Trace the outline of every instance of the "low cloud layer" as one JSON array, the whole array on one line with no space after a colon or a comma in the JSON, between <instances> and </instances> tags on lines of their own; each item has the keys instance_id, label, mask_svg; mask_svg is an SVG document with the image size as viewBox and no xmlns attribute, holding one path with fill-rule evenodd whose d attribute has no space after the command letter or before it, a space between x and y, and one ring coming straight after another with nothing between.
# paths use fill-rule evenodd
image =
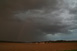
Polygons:
<instances>
[{"instance_id":1,"label":"low cloud layer","mask_svg":"<svg viewBox=\"0 0 77 51\"><path fill-rule=\"evenodd\" d=\"M16 18L22 21L28 22L26 21L28 21L32 23L33 25L34 23L34 27L37 27L34 29L39 30L42 32L46 33L47 34L51 34L64 33L68 33L71 31L68 31L74 28L76 28L76 19L75 21L76 16L75 18L76 14L70 12L73 12L75 8L77 7L73 5L75 4L75 2L72 6L71 3L72 5L71 1L73 0L70 0L70 2L68 1L62 0L64 1L57 0L57 4L53 4L53 6L52 8L51 6L52 4L49 3L48 6L50 7L46 7L39 9L34 9L22 12L20 12L17 14L15 14ZM57 8L55 9L51 9L53 8ZM50 1L52 0L48 0ZM73 11L71 11L72 9Z\"/></svg>"}]
</instances>

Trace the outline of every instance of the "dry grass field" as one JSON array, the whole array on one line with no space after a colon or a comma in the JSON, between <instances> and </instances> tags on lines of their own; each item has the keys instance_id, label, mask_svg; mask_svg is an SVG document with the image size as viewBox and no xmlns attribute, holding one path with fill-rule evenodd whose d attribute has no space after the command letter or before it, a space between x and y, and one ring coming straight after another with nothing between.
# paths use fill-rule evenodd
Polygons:
<instances>
[{"instance_id":1,"label":"dry grass field","mask_svg":"<svg viewBox=\"0 0 77 51\"><path fill-rule=\"evenodd\" d=\"M59 51L70 50L77 49L77 43L0 43L0 51Z\"/></svg>"}]
</instances>

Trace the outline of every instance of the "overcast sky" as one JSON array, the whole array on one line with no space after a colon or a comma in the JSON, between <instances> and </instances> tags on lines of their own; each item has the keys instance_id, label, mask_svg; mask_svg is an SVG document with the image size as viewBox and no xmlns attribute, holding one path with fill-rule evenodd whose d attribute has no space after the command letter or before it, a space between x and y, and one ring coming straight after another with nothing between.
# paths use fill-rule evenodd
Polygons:
<instances>
[{"instance_id":1,"label":"overcast sky","mask_svg":"<svg viewBox=\"0 0 77 51\"><path fill-rule=\"evenodd\" d=\"M0 0L0 40L9 41L23 41L21 42L25 41L23 42L30 41L40 41L55 40L77 40L77 0Z\"/></svg>"}]
</instances>

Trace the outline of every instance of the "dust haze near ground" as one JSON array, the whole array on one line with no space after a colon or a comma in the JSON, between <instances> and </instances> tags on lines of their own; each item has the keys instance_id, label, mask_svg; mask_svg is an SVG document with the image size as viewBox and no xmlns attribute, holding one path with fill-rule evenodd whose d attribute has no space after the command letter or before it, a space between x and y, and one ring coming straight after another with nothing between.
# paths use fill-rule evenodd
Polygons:
<instances>
[{"instance_id":1,"label":"dust haze near ground","mask_svg":"<svg viewBox=\"0 0 77 51\"><path fill-rule=\"evenodd\" d=\"M0 51L58 51L71 50L76 50L77 48L77 43L37 43L39 44L35 43L0 43Z\"/></svg>"}]
</instances>

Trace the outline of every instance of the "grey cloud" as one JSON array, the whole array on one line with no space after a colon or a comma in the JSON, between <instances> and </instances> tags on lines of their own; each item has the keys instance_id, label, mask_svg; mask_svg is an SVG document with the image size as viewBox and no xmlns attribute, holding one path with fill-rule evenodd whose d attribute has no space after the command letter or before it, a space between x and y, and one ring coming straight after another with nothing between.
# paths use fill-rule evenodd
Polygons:
<instances>
[{"instance_id":1,"label":"grey cloud","mask_svg":"<svg viewBox=\"0 0 77 51\"><path fill-rule=\"evenodd\" d=\"M39 33L43 32L47 34L51 34L49 33L53 34L60 33L70 33L69 30L74 28L77 27L73 25L76 24L72 22L74 22L74 15L69 13L69 10L55 11L51 11L48 13L45 12L45 9L44 11L42 10L33 10L26 12L17 14L14 16L17 16L17 18L23 21L28 22L26 21L31 21L31 24L32 22L35 26L33 27L36 27L35 30L39 30L38 29L42 32ZM30 26L31 26L31 25L30 24Z\"/></svg>"}]
</instances>

